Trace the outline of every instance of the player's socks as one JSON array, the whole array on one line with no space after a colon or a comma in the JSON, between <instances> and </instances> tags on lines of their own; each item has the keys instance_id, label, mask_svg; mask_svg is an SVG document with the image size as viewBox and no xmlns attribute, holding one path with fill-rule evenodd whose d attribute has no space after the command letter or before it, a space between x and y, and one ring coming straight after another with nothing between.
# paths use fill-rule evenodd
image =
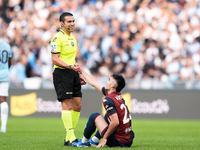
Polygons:
<instances>
[{"instance_id":1,"label":"player's socks","mask_svg":"<svg viewBox=\"0 0 200 150\"><path fill-rule=\"evenodd\" d=\"M91 135L95 132L96 128L95 123L94 125L95 118L100 114L98 113L93 113L89 118L84 130L84 136L85 138L90 139Z\"/></svg>"},{"instance_id":2,"label":"player's socks","mask_svg":"<svg viewBox=\"0 0 200 150\"><path fill-rule=\"evenodd\" d=\"M6 132L6 128L8 116L8 111L9 107L8 109L8 103L6 102L2 102L1 105L1 130L2 132Z\"/></svg>"},{"instance_id":3,"label":"player's socks","mask_svg":"<svg viewBox=\"0 0 200 150\"><path fill-rule=\"evenodd\" d=\"M101 136L98 130L97 131L95 134L94 137L96 137L99 140L101 139ZM98 142L98 141L96 141L95 139L93 140L94 142ZM95 141L94 140L95 140Z\"/></svg>"},{"instance_id":4,"label":"player's socks","mask_svg":"<svg viewBox=\"0 0 200 150\"><path fill-rule=\"evenodd\" d=\"M72 124L74 131L75 129L77 124L80 116L80 112L78 112L71 110L72 120Z\"/></svg>"},{"instance_id":5,"label":"player's socks","mask_svg":"<svg viewBox=\"0 0 200 150\"><path fill-rule=\"evenodd\" d=\"M66 139L64 140L68 141L69 140L71 142L75 139L77 138L75 137L73 128L72 124L72 120L71 111L66 110L62 110L62 120L64 124L64 126L66 130Z\"/></svg>"},{"instance_id":6,"label":"player's socks","mask_svg":"<svg viewBox=\"0 0 200 150\"><path fill-rule=\"evenodd\" d=\"M95 135L93 138L92 136L92 141L96 143L98 143L100 139L101 138L97 138Z\"/></svg>"},{"instance_id":7,"label":"player's socks","mask_svg":"<svg viewBox=\"0 0 200 150\"><path fill-rule=\"evenodd\" d=\"M89 142L89 139L84 136L83 135L82 142L82 143L86 143Z\"/></svg>"}]
</instances>

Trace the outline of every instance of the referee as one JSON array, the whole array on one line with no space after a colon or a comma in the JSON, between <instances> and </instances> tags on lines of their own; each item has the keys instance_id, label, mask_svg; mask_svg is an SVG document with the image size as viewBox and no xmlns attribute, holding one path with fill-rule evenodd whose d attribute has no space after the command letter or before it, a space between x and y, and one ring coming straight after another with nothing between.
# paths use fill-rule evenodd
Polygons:
<instances>
[{"instance_id":1,"label":"referee","mask_svg":"<svg viewBox=\"0 0 200 150\"><path fill-rule=\"evenodd\" d=\"M62 112L61 116L66 130L66 137L64 141L64 146L71 146L71 143L78 141L74 133L74 130L78 122L82 105L81 102L82 95L81 86L87 83L83 76L79 73L81 69L78 63L75 62L76 55L77 51L77 43L75 37L71 33L74 29L75 25L75 21L73 16L74 15L68 12L65 12L60 15L60 21L61 29L54 36L51 40L51 50L53 65L54 63L53 81L58 101L62 103Z\"/></svg>"}]
</instances>

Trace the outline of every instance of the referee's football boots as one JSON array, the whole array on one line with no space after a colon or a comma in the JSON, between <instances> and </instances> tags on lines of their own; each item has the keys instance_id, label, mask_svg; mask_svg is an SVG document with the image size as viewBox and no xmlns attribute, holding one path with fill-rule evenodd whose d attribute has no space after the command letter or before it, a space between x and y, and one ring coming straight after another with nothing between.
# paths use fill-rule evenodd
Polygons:
<instances>
[{"instance_id":1,"label":"referee's football boots","mask_svg":"<svg viewBox=\"0 0 200 150\"><path fill-rule=\"evenodd\" d=\"M64 146L72 146L72 143L76 143L80 140L76 139L74 141L73 140L71 144L69 140L68 141L64 140Z\"/></svg>"}]
</instances>

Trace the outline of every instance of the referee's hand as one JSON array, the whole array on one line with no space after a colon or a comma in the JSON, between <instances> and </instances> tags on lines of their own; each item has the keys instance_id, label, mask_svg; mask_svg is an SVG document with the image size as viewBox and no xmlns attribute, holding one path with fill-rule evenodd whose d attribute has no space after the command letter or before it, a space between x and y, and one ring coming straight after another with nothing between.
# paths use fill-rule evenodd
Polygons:
<instances>
[{"instance_id":1,"label":"referee's hand","mask_svg":"<svg viewBox=\"0 0 200 150\"><path fill-rule=\"evenodd\" d=\"M76 63L70 68L73 70L77 72L80 72L81 70L81 68L79 64L77 63Z\"/></svg>"}]
</instances>

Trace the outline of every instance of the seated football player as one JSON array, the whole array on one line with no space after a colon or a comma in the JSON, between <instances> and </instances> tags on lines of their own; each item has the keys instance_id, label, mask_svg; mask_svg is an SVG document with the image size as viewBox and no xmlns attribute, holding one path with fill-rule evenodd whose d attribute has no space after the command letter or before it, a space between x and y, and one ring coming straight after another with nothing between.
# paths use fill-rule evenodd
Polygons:
<instances>
[{"instance_id":1,"label":"seated football player","mask_svg":"<svg viewBox=\"0 0 200 150\"><path fill-rule=\"evenodd\" d=\"M75 147L81 147L96 146L97 148L102 147L106 145L110 147L129 147L132 145L134 137L134 132L132 131L131 120L131 116L123 98L120 92L125 86L125 80L122 75L114 74L111 76L107 82L106 86L104 87L93 77L86 73L85 71L81 70L81 72L84 77L90 85L94 87L96 90L105 95L105 97L102 102L104 107L106 111L106 115L103 117L101 114L97 113L93 113L89 118L84 130L83 137L84 138L80 139L77 143L73 143L71 144ZM91 138L91 136L95 131L97 127L98 130L94 137ZM102 140L99 144L99 141L102 137Z\"/></svg>"}]
</instances>

